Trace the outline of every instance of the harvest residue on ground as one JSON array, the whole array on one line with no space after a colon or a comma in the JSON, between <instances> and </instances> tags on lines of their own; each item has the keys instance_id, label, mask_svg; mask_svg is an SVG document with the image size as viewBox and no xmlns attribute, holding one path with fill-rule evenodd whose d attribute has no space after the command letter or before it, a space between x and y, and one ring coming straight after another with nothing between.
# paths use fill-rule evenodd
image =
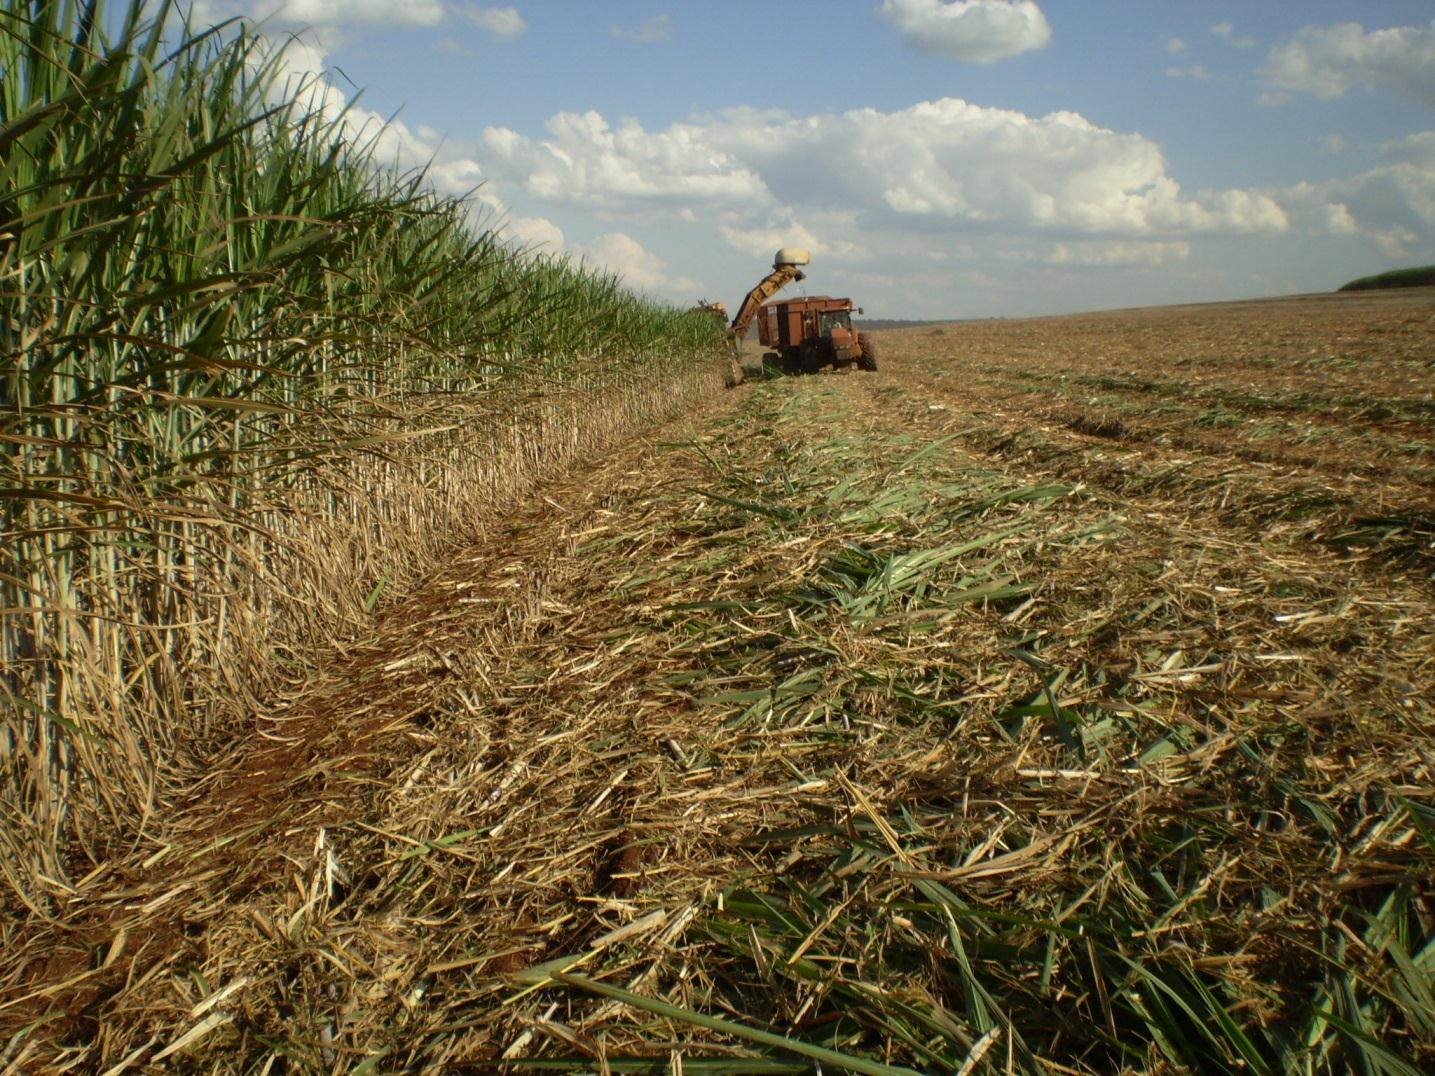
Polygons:
<instances>
[{"instance_id":1,"label":"harvest residue on ground","mask_svg":"<svg viewBox=\"0 0 1435 1076\"><path fill-rule=\"evenodd\" d=\"M1130 354L1156 388L1106 401L1011 395L1019 370L1048 371L1068 393L1096 358L1078 344L1034 362L1031 339L1068 340L1057 320L887 334L883 370L761 382L560 482L403 597L380 601L376 630L294 686L248 750L160 834L160 851L90 881L79 895L95 912L85 933L15 936L36 988L85 999L95 1062L172 1048L259 1065L277 1053L307 1066L455 1067L664 1069L677 1051L697 1071L809 1071L812 1058L862 1071L953 1071L973 1057L1022 1071L1222 1069L1429 1063L1435 824L1431 753L1434 630L1422 502L1399 475L1425 461L1393 451L1387 523L1358 522L1372 494L1326 468L1248 459L1243 438L1205 442L1180 378L1163 381L1151 351ZM1191 311L1154 334L1174 370L1213 339L1280 327L1280 306ZM1351 414L1342 435L1378 444L1401 419ZM1108 315L1111 337L1137 349L1151 314ZM1130 429L1119 437L1052 419L1083 407ZM1338 392L1318 370L1307 384L1273 351L1287 393ZM1251 386L1210 362L1205 377L1232 397ZM1410 304L1406 335L1430 334L1429 305ZM45 983L43 968L68 968L76 984Z\"/></svg>"}]
</instances>

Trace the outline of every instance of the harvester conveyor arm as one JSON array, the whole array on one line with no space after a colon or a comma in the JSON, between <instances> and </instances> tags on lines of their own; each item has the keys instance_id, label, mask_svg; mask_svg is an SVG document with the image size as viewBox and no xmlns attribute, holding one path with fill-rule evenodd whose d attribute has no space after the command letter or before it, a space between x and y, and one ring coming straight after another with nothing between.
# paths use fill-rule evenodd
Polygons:
<instances>
[{"instance_id":1,"label":"harvester conveyor arm","mask_svg":"<svg viewBox=\"0 0 1435 1076\"><path fill-rule=\"evenodd\" d=\"M748 293L733 319L730 330L732 337L740 343L745 336L752 320L760 306L769 298L790 282L804 280L804 273L793 264L780 264L775 266L772 272L760 282Z\"/></svg>"}]
</instances>

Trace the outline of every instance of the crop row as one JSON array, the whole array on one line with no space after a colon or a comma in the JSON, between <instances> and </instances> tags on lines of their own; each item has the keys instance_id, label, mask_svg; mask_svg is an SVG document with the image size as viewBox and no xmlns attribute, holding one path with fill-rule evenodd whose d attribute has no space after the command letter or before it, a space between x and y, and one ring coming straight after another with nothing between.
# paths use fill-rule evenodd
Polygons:
<instances>
[{"instance_id":1,"label":"crop row","mask_svg":"<svg viewBox=\"0 0 1435 1076\"><path fill-rule=\"evenodd\" d=\"M382 138L325 106L323 96L283 78L282 56L242 24L191 28L170 5L5 1L0 9L0 361L0 794L6 814L0 858L10 893L38 908L66 891L66 873L104 860L115 840L135 831L256 706L282 667L358 624L370 608L423 570L435 551L535 476L712 386L719 333L711 320L633 296L612 275L512 249L461 200L434 195L422 174L381 166Z\"/></svg>"}]
</instances>

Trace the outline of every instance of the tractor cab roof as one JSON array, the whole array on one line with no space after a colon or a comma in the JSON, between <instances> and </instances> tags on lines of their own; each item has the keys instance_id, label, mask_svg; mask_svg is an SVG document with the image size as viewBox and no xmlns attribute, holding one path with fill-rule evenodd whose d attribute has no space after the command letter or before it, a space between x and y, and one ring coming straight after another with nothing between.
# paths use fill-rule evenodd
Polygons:
<instances>
[{"instance_id":1,"label":"tractor cab roof","mask_svg":"<svg viewBox=\"0 0 1435 1076\"><path fill-rule=\"evenodd\" d=\"M783 300L771 303L770 306L793 309L825 310L834 309L851 309L852 302L850 298L835 298L828 296L811 296L800 298Z\"/></svg>"}]
</instances>

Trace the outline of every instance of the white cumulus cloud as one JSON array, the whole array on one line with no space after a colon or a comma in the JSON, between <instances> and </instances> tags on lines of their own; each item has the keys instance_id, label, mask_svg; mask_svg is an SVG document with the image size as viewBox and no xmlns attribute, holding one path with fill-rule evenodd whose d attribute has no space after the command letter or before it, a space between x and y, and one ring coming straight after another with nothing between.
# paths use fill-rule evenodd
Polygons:
<instances>
[{"instance_id":1,"label":"white cumulus cloud","mask_svg":"<svg viewBox=\"0 0 1435 1076\"><path fill-rule=\"evenodd\" d=\"M1409 26L1367 31L1360 24L1352 22L1323 27L1305 27L1289 40L1272 47L1259 73L1262 81L1271 90L1286 94L1303 93L1328 100L1342 96L1357 84L1369 90L1390 90L1435 107L1435 19L1427 26ZM1278 101L1279 96L1268 96L1267 100Z\"/></svg>"},{"instance_id":2,"label":"white cumulus cloud","mask_svg":"<svg viewBox=\"0 0 1435 1076\"><path fill-rule=\"evenodd\" d=\"M629 286L657 295L690 299L691 294L698 289L697 283L690 278L672 273L664 260L648 251L636 240L624 233L616 232L598 236L591 243L573 246L571 251L591 266L620 275Z\"/></svg>"},{"instance_id":3,"label":"white cumulus cloud","mask_svg":"<svg viewBox=\"0 0 1435 1076\"><path fill-rule=\"evenodd\" d=\"M312 27L320 31L334 30L346 26L435 26L444 20L446 13L442 0L197 0L193 7L194 20L199 23L214 22L237 16L250 17L271 27L288 29Z\"/></svg>"},{"instance_id":4,"label":"white cumulus cloud","mask_svg":"<svg viewBox=\"0 0 1435 1076\"><path fill-rule=\"evenodd\" d=\"M756 249L798 222L809 231L803 242L845 257L862 257L860 230L1030 232L1119 237L1279 233L1289 226L1280 204L1261 192L1238 190L1186 192L1169 172L1159 146L1139 134L1114 132L1069 111L1038 117L947 98L892 112L867 109L801 116L738 108L650 132L632 119L613 127L599 112L557 114L548 121L546 137L530 137L508 128L489 128L483 135L481 160L490 175L547 205L617 217L656 220L723 214L723 237L737 249Z\"/></svg>"},{"instance_id":5,"label":"white cumulus cloud","mask_svg":"<svg viewBox=\"0 0 1435 1076\"><path fill-rule=\"evenodd\" d=\"M299 107L338 125L350 142L372 149L375 161L403 172L431 164L441 151L437 134L424 126L415 131L402 121L350 102L346 93L329 81L326 72L328 53L320 38L308 35L280 41L266 38L260 54L275 57L275 79L267 94L275 105L295 101ZM476 161L462 160L430 168L431 183L445 194L463 194L476 183L480 170Z\"/></svg>"},{"instance_id":6,"label":"white cumulus cloud","mask_svg":"<svg viewBox=\"0 0 1435 1076\"><path fill-rule=\"evenodd\" d=\"M1254 47L1256 43L1255 38L1245 35L1236 35L1234 24L1228 20L1216 23L1211 28L1212 34L1225 40L1236 48L1247 49Z\"/></svg>"},{"instance_id":7,"label":"white cumulus cloud","mask_svg":"<svg viewBox=\"0 0 1435 1076\"><path fill-rule=\"evenodd\" d=\"M275 56L277 78L269 93L275 105L294 100L302 107L337 125L352 142L372 148L375 161L400 172L424 169L429 186L442 195L470 199L470 217L478 225L502 220L507 212L488 186L490 178L479 162L443 145L440 133L424 124L414 128L396 118L389 117L351 102L345 92L329 81L325 73L329 53L312 34L279 41L266 39L261 55Z\"/></svg>"},{"instance_id":8,"label":"white cumulus cloud","mask_svg":"<svg viewBox=\"0 0 1435 1076\"><path fill-rule=\"evenodd\" d=\"M1260 193L1212 190L1187 197L1169 174L1159 146L1142 136L1100 128L1074 112L1057 112L1040 118L945 97L893 112L865 109L793 118L738 109L718 116L702 131L687 132L756 172L781 205L853 210L870 223L900 221L957 229L1064 231L1091 234L1132 235L1161 232L1253 233L1282 231L1287 225L1279 206Z\"/></svg>"},{"instance_id":9,"label":"white cumulus cloud","mask_svg":"<svg viewBox=\"0 0 1435 1076\"><path fill-rule=\"evenodd\" d=\"M285 22L319 26L330 26L348 24L429 26L438 24L444 17L444 8L440 0L284 0L277 8L277 16Z\"/></svg>"},{"instance_id":10,"label":"white cumulus cloud","mask_svg":"<svg viewBox=\"0 0 1435 1076\"><path fill-rule=\"evenodd\" d=\"M647 19L631 29L616 25L610 27L609 34L613 37L647 44L669 40L672 35L672 18L666 14L660 14Z\"/></svg>"},{"instance_id":11,"label":"white cumulus cloud","mask_svg":"<svg viewBox=\"0 0 1435 1076\"><path fill-rule=\"evenodd\" d=\"M526 22L513 6L487 8L473 4L469 4L458 9L466 19L495 36L507 40L516 39L526 31Z\"/></svg>"},{"instance_id":12,"label":"white cumulus cloud","mask_svg":"<svg viewBox=\"0 0 1435 1076\"><path fill-rule=\"evenodd\" d=\"M608 213L651 213L698 207L746 207L771 202L760 176L704 139L701 128L681 124L650 134L632 119L614 128L596 110L583 113L558 113L547 122L548 138L532 139L508 128L490 127L481 136L496 171L521 185L532 196L548 203Z\"/></svg>"},{"instance_id":13,"label":"white cumulus cloud","mask_svg":"<svg viewBox=\"0 0 1435 1076\"><path fill-rule=\"evenodd\" d=\"M855 219L849 214L818 214L823 218L815 230L794 219L790 212L773 213L765 222L750 226L726 222L720 225L720 233L727 244L735 249L759 258L766 257L779 248L793 246L809 250L814 257L836 261L851 261L864 259L869 253L851 240L856 228Z\"/></svg>"},{"instance_id":14,"label":"white cumulus cloud","mask_svg":"<svg viewBox=\"0 0 1435 1076\"><path fill-rule=\"evenodd\" d=\"M564 248L564 234L558 226L546 218L517 216L504 220L500 226L500 230L509 240L522 249L536 253L553 254L561 253Z\"/></svg>"},{"instance_id":15,"label":"white cumulus cloud","mask_svg":"<svg viewBox=\"0 0 1435 1076\"><path fill-rule=\"evenodd\" d=\"M1359 174L1318 183L1303 183L1269 192L1287 206L1298 226L1315 234L1343 236L1360 235L1372 241L1387 257L1418 257L1424 260L1435 259L1435 131L1424 131L1380 146L1382 158L1387 162Z\"/></svg>"},{"instance_id":16,"label":"white cumulus cloud","mask_svg":"<svg viewBox=\"0 0 1435 1076\"><path fill-rule=\"evenodd\" d=\"M1050 27L1038 4L1031 0L884 0L877 14L898 28L907 46L921 54L977 63L990 63L1044 47L1052 37Z\"/></svg>"},{"instance_id":17,"label":"white cumulus cloud","mask_svg":"<svg viewBox=\"0 0 1435 1076\"><path fill-rule=\"evenodd\" d=\"M1335 236L1345 236L1358 234L1359 226L1350 212L1348 207L1340 203L1327 203L1322 210L1322 223L1326 233Z\"/></svg>"},{"instance_id":18,"label":"white cumulus cloud","mask_svg":"<svg viewBox=\"0 0 1435 1076\"><path fill-rule=\"evenodd\" d=\"M1384 158L1393 162L1409 164L1435 170L1435 131L1426 131L1412 134L1402 139L1383 143L1380 147L1381 154Z\"/></svg>"},{"instance_id":19,"label":"white cumulus cloud","mask_svg":"<svg viewBox=\"0 0 1435 1076\"><path fill-rule=\"evenodd\" d=\"M456 195L466 194L468 198L469 220L476 230L494 230L511 246L535 253L560 254L564 252L565 240L562 230L553 222L545 218L513 215L492 187L487 185L474 189L472 182L462 189L446 187L445 168L430 169L430 175L438 189ZM461 167L457 177L460 181L474 178ZM457 162L461 166L466 166L472 162Z\"/></svg>"},{"instance_id":20,"label":"white cumulus cloud","mask_svg":"<svg viewBox=\"0 0 1435 1076\"><path fill-rule=\"evenodd\" d=\"M349 27L430 27L440 25L456 15L471 22L497 37L511 39L519 36L527 29L523 18L513 6L485 7L470 3L453 4L440 0L196 0L193 7L195 21L202 24L237 16L252 18L270 29L288 30L310 28L317 32L319 40L331 44L342 39L342 31Z\"/></svg>"}]
</instances>

